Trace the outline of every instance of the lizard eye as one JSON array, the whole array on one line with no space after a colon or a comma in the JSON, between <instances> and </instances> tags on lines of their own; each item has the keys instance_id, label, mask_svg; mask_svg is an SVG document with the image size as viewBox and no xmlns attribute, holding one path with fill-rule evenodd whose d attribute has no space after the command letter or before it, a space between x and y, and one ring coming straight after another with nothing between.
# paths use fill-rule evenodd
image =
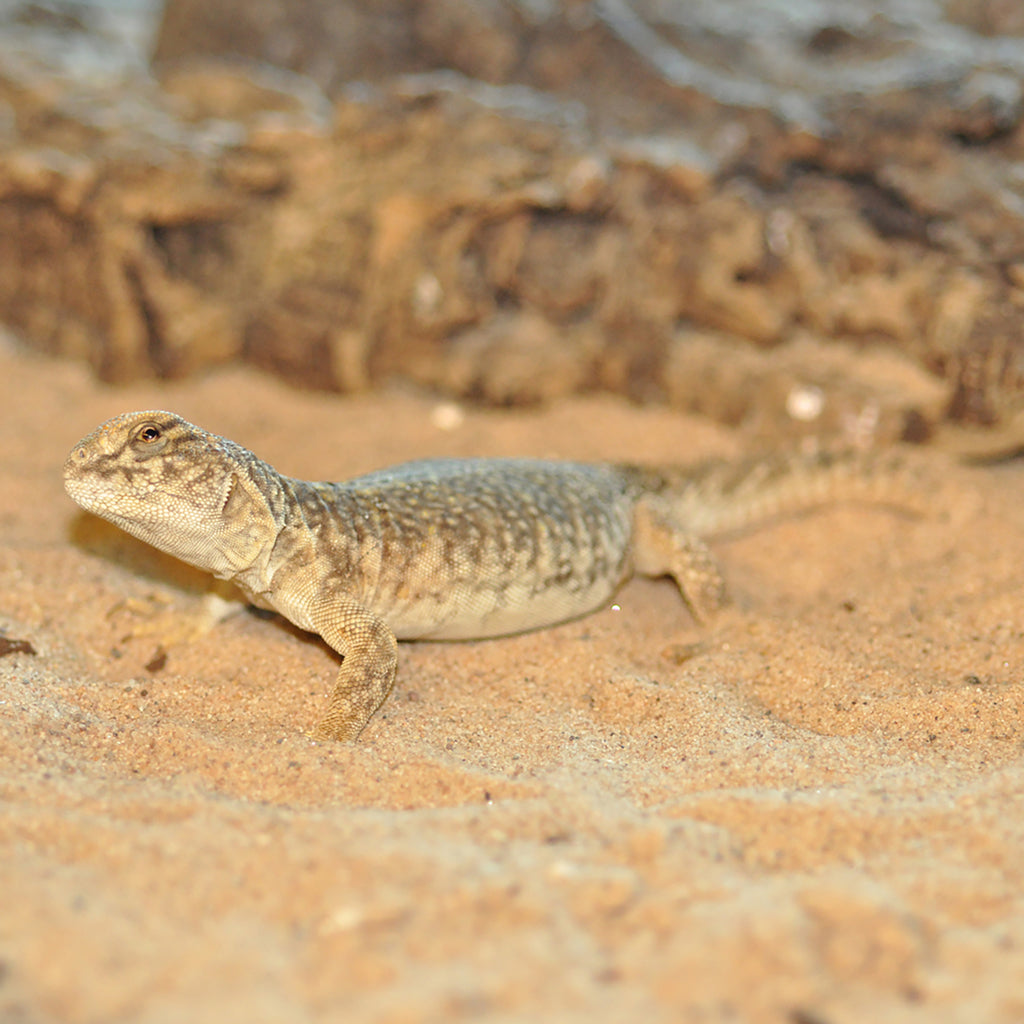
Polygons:
<instances>
[{"instance_id":1,"label":"lizard eye","mask_svg":"<svg viewBox=\"0 0 1024 1024\"><path fill-rule=\"evenodd\" d=\"M155 423L147 422L138 427L132 436L130 443L131 448L138 458L147 458L158 454L164 451L168 439L163 429Z\"/></svg>"}]
</instances>

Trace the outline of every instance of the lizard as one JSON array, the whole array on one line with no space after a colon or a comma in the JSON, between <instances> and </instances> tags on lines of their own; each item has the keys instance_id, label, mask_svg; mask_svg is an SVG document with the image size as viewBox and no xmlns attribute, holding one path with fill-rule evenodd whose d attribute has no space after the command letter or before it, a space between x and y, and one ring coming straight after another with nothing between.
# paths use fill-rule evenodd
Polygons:
<instances>
[{"instance_id":1,"label":"lizard","mask_svg":"<svg viewBox=\"0 0 1024 1024\"><path fill-rule=\"evenodd\" d=\"M343 658L324 713L311 735L318 740L355 740L390 693L396 677L399 639L479 640L551 626L596 611L634 574L672 577L697 621L706 621L728 601L725 581L705 538L790 512L849 497L908 506L915 489L890 486L898 475L885 460L832 452L665 468L521 458L430 459L411 462L341 482L307 482L281 474L246 448L165 411L152 410L116 415L74 445L64 464L65 490L78 505L171 555L235 584L250 603L281 614L302 630L316 633Z\"/></svg>"}]
</instances>

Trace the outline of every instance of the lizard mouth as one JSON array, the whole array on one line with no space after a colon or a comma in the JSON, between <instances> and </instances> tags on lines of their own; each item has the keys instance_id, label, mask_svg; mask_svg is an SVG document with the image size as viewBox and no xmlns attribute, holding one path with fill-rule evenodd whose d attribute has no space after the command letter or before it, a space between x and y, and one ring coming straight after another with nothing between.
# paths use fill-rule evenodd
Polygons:
<instances>
[{"instance_id":1,"label":"lizard mouth","mask_svg":"<svg viewBox=\"0 0 1024 1024\"><path fill-rule=\"evenodd\" d=\"M139 529L132 519L124 515L123 502L116 511L111 500L94 482L86 480L65 479L65 491L77 505L87 512L114 523L128 532L136 534Z\"/></svg>"},{"instance_id":2,"label":"lizard mouth","mask_svg":"<svg viewBox=\"0 0 1024 1024\"><path fill-rule=\"evenodd\" d=\"M74 475L69 470L71 465L65 464L64 488L67 494L80 506L91 512L102 506L100 497L94 484L90 484L88 480Z\"/></svg>"}]
</instances>

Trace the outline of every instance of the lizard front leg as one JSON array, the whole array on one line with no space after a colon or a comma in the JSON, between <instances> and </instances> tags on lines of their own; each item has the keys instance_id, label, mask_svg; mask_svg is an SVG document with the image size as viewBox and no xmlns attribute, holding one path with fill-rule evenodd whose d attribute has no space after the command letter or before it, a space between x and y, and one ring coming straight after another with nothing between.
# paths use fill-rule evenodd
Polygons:
<instances>
[{"instance_id":1,"label":"lizard front leg","mask_svg":"<svg viewBox=\"0 0 1024 1024\"><path fill-rule=\"evenodd\" d=\"M343 659L326 711L312 733L313 739L351 741L358 737L372 716L383 703L393 686L397 664L397 641L394 633L386 623L350 597L341 594L318 600L311 613L313 628Z\"/></svg>"}]
</instances>

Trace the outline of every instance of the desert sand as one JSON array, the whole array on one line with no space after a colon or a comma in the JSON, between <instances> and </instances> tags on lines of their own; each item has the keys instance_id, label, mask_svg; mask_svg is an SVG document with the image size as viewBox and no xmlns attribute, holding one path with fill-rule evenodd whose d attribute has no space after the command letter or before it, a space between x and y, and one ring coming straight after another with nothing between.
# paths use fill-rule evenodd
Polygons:
<instances>
[{"instance_id":1,"label":"desert sand","mask_svg":"<svg viewBox=\"0 0 1024 1024\"><path fill-rule=\"evenodd\" d=\"M274 616L243 611L199 636L187 636L208 581L78 510L62 491L61 464L72 444L106 417L131 409L166 407L247 445L287 474L334 479L424 455L510 454L680 462L743 453L751 439L695 417L595 396L536 411L459 410L410 391L351 397L303 393L237 368L187 382L103 387L79 367L27 354L6 342L0 352L0 786L0 1021L161 1022L743 1021L800 1024L914 1021L1024 1022L1024 658L1020 567L1024 544L1024 470L1019 462L943 471L924 515L843 504L715 542L736 603L711 625L697 626L669 581L630 581L609 609L554 629L490 642L403 644L395 693L355 745L318 745L307 739L337 670L333 651Z\"/></svg>"}]
</instances>

